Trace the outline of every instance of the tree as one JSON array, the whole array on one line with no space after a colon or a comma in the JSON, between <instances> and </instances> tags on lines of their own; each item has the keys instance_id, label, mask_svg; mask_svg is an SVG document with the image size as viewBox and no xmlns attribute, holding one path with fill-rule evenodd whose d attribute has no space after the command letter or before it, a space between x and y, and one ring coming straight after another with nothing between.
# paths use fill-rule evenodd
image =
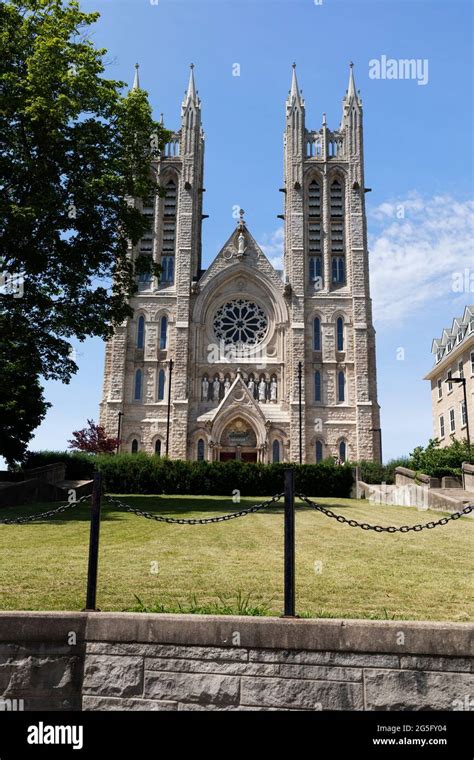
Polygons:
<instances>
[{"instance_id":1,"label":"tree","mask_svg":"<svg viewBox=\"0 0 474 760\"><path fill-rule=\"evenodd\" d=\"M116 438L108 437L103 427L99 425L95 424L93 420L87 419L88 427L81 430L73 432L73 439L68 440L69 448L80 451L97 454L102 453L115 453L120 439Z\"/></svg>"},{"instance_id":2,"label":"tree","mask_svg":"<svg viewBox=\"0 0 474 760\"><path fill-rule=\"evenodd\" d=\"M85 33L98 17L98 13L84 13L74 0L9 0L0 5L0 78L2 90L2 109L0 115L0 258L3 272L23 277L23 293L0 292L0 332L10 337L14 355L2 349L0 356L0 376L15 377L19 387L30 388L37 401L37 410L28 421L21 413L15 426L15 408L21 409L22 400L14 394L1 399L0 413L9 412L11 423L1 436L1 455L14 451L14 439L18 434L24 442L44 415L40 379L58 379L67 384L77 368L71 356L70 339L97 335L107 340L116 325L132 314L128 299L136 292L137 273L158 269L142 255L135 259L130 254L150 224L140 210L140 201L162 192L152 174L151 162L164 146L169 133L153 120L146 93L138 88L123 96L124 83L104 78L104 49L96 49ZM31 362L27 367L18 356L26 356Z\"/></svg>"}]
</instances>

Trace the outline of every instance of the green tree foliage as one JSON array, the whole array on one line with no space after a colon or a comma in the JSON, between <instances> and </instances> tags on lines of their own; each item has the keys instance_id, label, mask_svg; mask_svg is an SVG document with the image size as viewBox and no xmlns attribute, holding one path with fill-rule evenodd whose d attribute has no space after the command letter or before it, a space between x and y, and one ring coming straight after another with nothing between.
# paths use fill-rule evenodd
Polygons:
<instances>
[{"instance_id":1,"label":"green tree foliage","mask_svg":"<svg viewBox=\"0 0 474 760\"><path fill-rule=\"evenodd\" d=\"M22 413L25 395L20 392L2 399L1 415L7 403L12 422L2 435L0 452L10 461L21 457L33 430L47 410L40 388L40 377L68 382L77 368L70 351L70 338L84 339L88 336L107 337L131 312L127 302L136 289L137 272L155 268L142 256L134 263L130 257L130 244L136 244L148 228L148 222L131 199L146 199L158 191L149 162L162 148L169 133L153 120L146 93L138 89L123 95L124 83L105 78L104 49L96 49L87 34L99 14L82 12L78 3L68 0L10 0L0 5L0 76L2 100L0 115L0 257L2 272L23 276L23 295L1 292L0 331L11 338L9 345L1 344L0 373L4 377L15 377L20 388L29 388L36 405L30 418ZM30 362L23 373L21 355Z\"/></svg>"},{"instance_id":2,"label":"green tree foliage","mask_svg":"<svg viewBox=\"0 0 474 760\"><path fill-rule=\"evenodd\" d=\"M431 439L426 447L419 446L414 449L410 456L409 465L410 468L432 477L440 478L444 476L452 475L456 477L461 477L461 463L470 461L470 452L467 442L454 439L451 445L441 448L437 439Z\"/></svg>"}]
</instances>

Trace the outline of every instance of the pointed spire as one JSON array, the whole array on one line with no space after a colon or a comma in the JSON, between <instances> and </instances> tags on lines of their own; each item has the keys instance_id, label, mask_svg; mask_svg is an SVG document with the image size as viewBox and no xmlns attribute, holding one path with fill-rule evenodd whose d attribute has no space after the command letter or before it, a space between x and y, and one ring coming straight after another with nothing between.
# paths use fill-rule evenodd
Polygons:
<instances>
[{"instance_id":1,"label":"pointed spire","mask_svg":"<svg viewBox=\"0 0 474 760\"><path fill-rule=\"evenodd\" d=\"M185 99L187 103L189 100L193 101L197 101L197 95L195 86L194 73L194 65L192 62L190 65L190 70L188 87Z\"/></svg>"},{"instance_id":2,"label":"pointed spire","mask_svg":"<svg viewBox=\"0 0 474 760\"><path fill-rule=\"evenodd\" d=\"M139 65L137 62L135 65L135 72L133 84L132 86L132 90L136 90L140 89L139 76Z\"/></svg>"},{"instance_id":3,"label":"pointed spire","mask_svg":"<svg viewBox=\"0 0 474 760\"><path fill-rule=\"evenodd\" d=\"M356 95L355 82L354 80L353 69L354 64L353 64L352 60L349 65L350 65L349 83L348 87L347 96L348 98L357 96Z\"/></svg>"},{"instance_id":4,"label":"pointed spire","mask_svg":"<svg viewBox=\"0 0 474 760\"><path fill-rule=\"evenodd\" d=\"M292 70L293 68L292 75L291 88L289 94L288 100L288 104L291 105L295 104L302 105L303 101L302 102L301 94L299 89L298 84L296 73L296 63L292 63Z\"/></svg>"}]
</instances>

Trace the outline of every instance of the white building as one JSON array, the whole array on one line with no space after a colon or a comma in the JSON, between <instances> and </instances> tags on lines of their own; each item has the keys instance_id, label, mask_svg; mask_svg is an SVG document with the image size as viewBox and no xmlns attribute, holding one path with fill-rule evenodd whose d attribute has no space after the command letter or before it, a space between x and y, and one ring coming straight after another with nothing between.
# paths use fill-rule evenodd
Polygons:
<instances>
[{"instance_id":1,"label":"white building","mask_svg":"<svg viewBox=\"0 0 474 760\"><path fill-rule=\"evenodd\" d=\"M425 378L431 382L431 391L434 435L443 447L451 444L453 439L462 440L467 438L468 422L472 425L474 404L474 304L465 307L463 316L454 319L451 328L444 329L440 338L433 341L432 352L435 356L435 365ZM466 380L467 409L465 404L463 382L454 382L457 379Z\"/></svg>"},{"instance_id":2,"label":"white building","mask_svg":"<svg viewBox=\"0 0 474 760\"><path fill-rule=\"evenodd\" d=\"M165 453L167 444L170 457L186 459L263 461L298 461L300 428L298 364L302 362L302 416L301 427L303 462L314 462L329 456L344 459L379 459L379 407L377 401L375 341L369 290L369 265L366 233L362 106L355 88L352 66L339 129L329 130L324 117L321 128L312 132L305 126L305 107L293 68L291 88L286 102L284 144L284 274L274 269L245 224L244 213L207 270L202 270L201 229L203 214L204 137L201 124L201 103L196 93L193 68L181 110L181 125L155 165L158 183L168 191L165 198L142 210L153 219L153 230L133 253L146 253L162 266L161 280L144 280L133 300L134 317L121 326L107 345L101 420L110 435L116 435L118 416L122 412L121 450ZM169 396L170 400L169 435L167 425ZM170 359L173 363L170 386Z\"/></svg>"}]
</instances>

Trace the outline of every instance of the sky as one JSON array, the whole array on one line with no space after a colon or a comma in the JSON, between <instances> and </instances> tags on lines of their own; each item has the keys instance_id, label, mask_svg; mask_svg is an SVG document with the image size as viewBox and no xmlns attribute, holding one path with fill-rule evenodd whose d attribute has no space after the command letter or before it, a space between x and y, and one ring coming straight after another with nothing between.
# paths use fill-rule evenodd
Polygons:
<instances>
[{"instance_id":1,"label":"sky","mask_svg":"<svg viewBox=\"0 0 474 760\"><path fill-rule=\"evenodd\" d=\"M180 104L187 84L190 62L194 63L205 134L205 220L203 224L203 266L210 264L234 228L233 207L243 207L250 231L276 266L282 265L282 201L284 105L290 84L292 63L296 61L298 79L306 104L306 128L319 129L325 111L330 130L339 126L350 61L354 62L355 80L363 101L364 121L365 185L373 190L366 195L374 321L377 334L377 373L385 460L407 454L417 445L425 445L433 434L429 383L422 379L432 366L431 343L474 298L473 75L472 3L440 0L379 0L372 2L325 0L210 0L81 0L82 9L101 12L91 36L96 44L107 49L105 76L132 84L135 62L140 64L140 85L148 91L156 119L163 113L166 128L179 129ZM74 344L79 371L67 386L56 382L45 383L45 396L53 404L31 443L29 449L65 449L72 431L85 426L87 417L97 420L102 384L104 345L98 338ZM389 60L415 59L418 68L413 78L389 76L402 73ZM463 289L457 288L459 274L463 273Z\"/></svg>"}]
</instances>

